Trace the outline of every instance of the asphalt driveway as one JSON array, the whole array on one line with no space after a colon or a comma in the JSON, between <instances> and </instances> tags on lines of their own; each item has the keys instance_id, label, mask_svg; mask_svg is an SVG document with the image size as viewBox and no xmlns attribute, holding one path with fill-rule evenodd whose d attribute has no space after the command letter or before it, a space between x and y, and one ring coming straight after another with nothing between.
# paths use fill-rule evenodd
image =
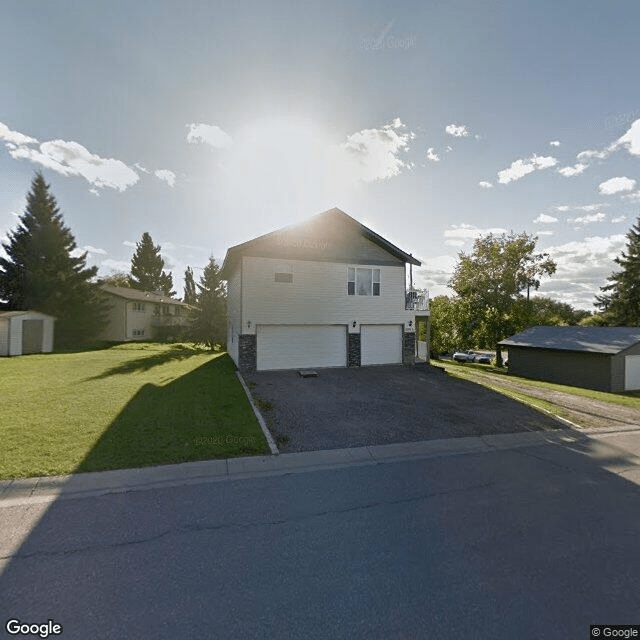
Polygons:
<instances>
[{"instance_id":1,"label":"asphalt driveway","mask_svg":"<svg viewBox=\"0 0 640 640\"><path fill-rule=\"evenodd\" d=\"M362 446L434 439L562 428L562 423L545 414L478 385L448 376L436 368L406 367L393 365L350 369L319 369L317 377L302 378L297 371L258 372L246 377L253 395L282 452L292 452Z\"/></svg>"}]
</instances>

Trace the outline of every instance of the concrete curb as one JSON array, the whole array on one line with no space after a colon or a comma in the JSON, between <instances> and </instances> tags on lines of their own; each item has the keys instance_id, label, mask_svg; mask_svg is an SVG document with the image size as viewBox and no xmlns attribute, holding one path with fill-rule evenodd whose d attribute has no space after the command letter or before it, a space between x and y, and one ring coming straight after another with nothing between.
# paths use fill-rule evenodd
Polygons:
<instances>
[{"instance_id":1,"label":"concrete curb","mask_svg":"<svg viewBox=\"0 0 640 640\"><path fill-rule=\"evenodd\" d=\"M43 503L63 499L80 498L192 484L334 469L356 465L373 465L446 456L471 454L547 445L569 445L590 439L588 434L559 429L554 431L526 432L401 443L352 448L223 459L141 468L11 480L0 482L0 509L27 503Z\"/></svg>"},{"instance_id":2,"label":"concrete curb","mask_svg":"<svg viewBox=\"0 0 640 640\"><path fill-rule=\"evenodd\" d=\"M251 393L242 376L239 371L235 371L236 374L243 388L251 406L263 432L268 445L271 451L272 455L278 455L279 451L275 442L268 428L264 419L254 401Z\"/></svg>"}]
</instances>

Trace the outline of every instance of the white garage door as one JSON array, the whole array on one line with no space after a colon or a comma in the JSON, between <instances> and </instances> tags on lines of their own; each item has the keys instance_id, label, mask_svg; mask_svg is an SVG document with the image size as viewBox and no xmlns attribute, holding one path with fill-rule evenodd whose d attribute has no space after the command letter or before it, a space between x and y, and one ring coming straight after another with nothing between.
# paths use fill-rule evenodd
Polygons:
<instances>
[{"instance_id":1,"label":"white garage door","mask_svg":"<svg viewBox=\"0 0 640 640\"><path fill-rule=\"evenodd\" d=\"M625 390L640 390L640 355L625 356Z\"/></svg>"},{"instance_id":2,"label":"white garage door","mask_svg":"<svg viewBox=\"0 0 640 640\"><path fill-rule=\"evenodd\" d=\"M402 362L402 325L361 325L361 363L364 367L366 365L383 364L398 364Z\"/></svg>"},{"instance_id":3,"label":"white garage door","mask_svg":"<svg viewBox=\"0 0 640 640\"><path fill-rule=\"evenodd\" d=\"M258 325L257 330L257 370L310 368L317 367L345 367L347 363L347 347L346 326L338 325L324 326L312 325Z\"/></svg>"}]
</instances>

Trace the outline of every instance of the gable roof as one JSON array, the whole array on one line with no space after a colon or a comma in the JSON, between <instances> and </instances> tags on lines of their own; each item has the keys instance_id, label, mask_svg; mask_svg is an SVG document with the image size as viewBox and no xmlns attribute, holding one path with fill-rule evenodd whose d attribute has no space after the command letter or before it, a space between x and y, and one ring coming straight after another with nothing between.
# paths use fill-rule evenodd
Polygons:
<instances>
[{"instance_id":1,"label":"gable roof","mask_svg":"<svg viewBox=\"0 0 640 640\"><path fill-rule=\"evenodd\" d=\"M640 342L640 327L587 327L565 326L535 326L500 342L500 346L511 346L558 350L562 350L609 354L617 354Z\"/></svg>"},{"instance_id":2,"label":"gable roof","mask_svg":"<svg viewBox=\"0 0 640 640\"><path fill-rule=\"evenodd\" d=\"M12 311L0 312L0 319L9 318L15 317L28 314L41 316L45 318L51 318L55 320L56 318L55 316L32 310L18 310Z\"/></svg>"},{"instance_id":3,"label":"gable roof","mask_svg":"<svg viewBox=\"0 0 640 640\"><path fill-rule=\"evenodd\" d=\"M130 300L155 303L160 304L171 304L188 307L189 305L179 300L174 299L168 296L139 290L126 287L120 287L104 284L100 288L105 292L123 298Z\"/></svg>"},{"instance_id":4,"label":"gable roof","mask_svg":"<svg viewBox=\"0 0 640 640\"><path fill-rule=\"evenodd\" d=\"M302 224L288 226L266 234L232 247L228 249L221 270L222 279L229 279L239 258L244 255L259 255L261 247L270 241L276 241L280 235L285 237L293 233L305 235L311 234L319 229L332 231L336 234L340 233L340 227L349 228L381 248L399 261L420 266L422 262L408 254L372 230L362 224L341 210L335 207L311 218ZM307 245L303 239L302 249L306 248L313 249L315 242L311 239ZM299 244L298 249L302 248Z\"/></svg>"}]
</instances>

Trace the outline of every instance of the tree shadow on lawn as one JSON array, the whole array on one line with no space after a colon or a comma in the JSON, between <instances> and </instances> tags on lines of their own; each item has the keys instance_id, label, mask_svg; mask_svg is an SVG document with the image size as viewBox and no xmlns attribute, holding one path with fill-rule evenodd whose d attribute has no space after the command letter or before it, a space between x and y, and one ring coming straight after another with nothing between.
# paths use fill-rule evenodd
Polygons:
<instances>
[{"instance_id":1,"label":"tree shadow on lawn","mask_svg":"<svg viewBox=\"0 0 640 640\"><path fill-rule=\"evenodd\" d=\"M234 373L235 367L227 354L206 363L164 386L146 384L129 401L74 472L97 471L111 469L130 468L190 461L269 453L267 444L241 386Z\"/></svg>"},{"instance_id":2,"label":"tree shadow on lawn","mask_svg":"<svg viewBox=\"0 0 640 640\"><path fill-rule=\"evenodd\" d=\"M208 348L176 344L167 349L142 356L136 359L130 360L106 370L100 374L87 379L87 381L103 379L115 375L147 371L154 367L170 362L183 360L195 355L210 354L214 353Z\"/></svg>"}]
</instances>

